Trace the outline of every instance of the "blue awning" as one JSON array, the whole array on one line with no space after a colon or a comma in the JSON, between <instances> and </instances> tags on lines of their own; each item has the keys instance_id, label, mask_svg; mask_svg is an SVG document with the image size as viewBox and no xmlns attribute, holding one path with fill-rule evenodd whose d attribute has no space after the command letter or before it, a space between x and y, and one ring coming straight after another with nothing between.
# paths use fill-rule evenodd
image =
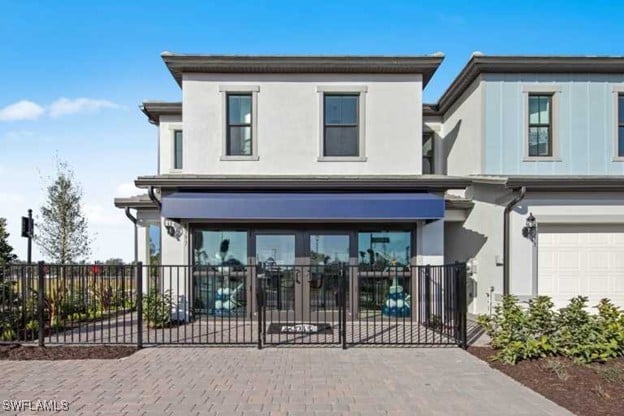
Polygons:
<instances>
[{"instance_id":1,"label":"blue awning","mask_svg":"<svg viewBox=\"0 0 624 416\"><path fill-rule=\"evenodd\" d=\"M439 219L444 217L444 201L443 197L428 193L271 193L209 193L177 192L163 197L161 213L165 218L180 219L227 220L236 221L291 221L295 220L308 221L405 221Z\"/></svg>"}]
</instances>

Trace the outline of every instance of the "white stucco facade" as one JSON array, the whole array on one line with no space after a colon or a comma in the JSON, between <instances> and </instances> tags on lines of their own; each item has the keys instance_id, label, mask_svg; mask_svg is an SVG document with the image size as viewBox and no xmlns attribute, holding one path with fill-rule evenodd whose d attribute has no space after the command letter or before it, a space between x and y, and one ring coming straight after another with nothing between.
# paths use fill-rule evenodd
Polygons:
<instances>
[{"instance_id":1,"label":"white stucco facade","mask_svg":"<svg viewBox=\"0 0 624 416\"><path fill-rule=\"evenodd\" d=\"M236 175L271 174L334 175L373 174L419 174L421 169L422 105L422 77L418 75L276 74L272 75L258 74L188 74L183 77L184 165L183 172L198 174ZM359 157L346 161L323 161L320 146L322 135L322 98L324 86L335 92L357 92L364 103L364 113L359 116L364 132L364 146ZM225 109L224 92L227 88L257 93L256 125L257 158L249 160L224 160L224 113Z\"/></svg>"}]
</instances>

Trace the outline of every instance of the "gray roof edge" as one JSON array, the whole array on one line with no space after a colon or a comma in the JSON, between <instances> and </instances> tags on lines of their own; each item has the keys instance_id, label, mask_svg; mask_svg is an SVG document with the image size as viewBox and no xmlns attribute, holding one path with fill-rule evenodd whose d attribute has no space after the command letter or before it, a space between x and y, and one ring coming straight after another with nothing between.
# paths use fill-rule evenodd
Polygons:
<instances>
[{"instance_id":1,"label":"gray roof edge","mask_svg":"<svg viewBox=\"0 0 624 416\"><path fill-rule=\"evenodd\" d=\"M118 208L152 208L156 209L157 207L147 194L140 195L129 197L120 197L114 198L114 206Z\"/></svg>"},{"instance_id":2,"label":"gray roof edge","mask_svg":"<svg viewBox=\"0 0 624 416\"><path fill-rule=\"evenodd\" d=\"M423 74L423 88L430 79L444 58L443 54L423 55L378 56L370 55L308 55L211 55L177 54L167 52L160 55L177 82L180 86L183 72L228 73L372 73L395 74Z\"/></svg>"},{"instance_id":3,"label":"gray roof edge","mask_svg":"<svg viewBox=\"0 0 624 416\"><path fill-rule=\"evenodd\" d=\"M556 191L594 191L617 190L624 190L624 176L616 175L609 176L603 175L512 175L502 176L479 176L471 177L472 183L482 184L503 185L507 188L516 188L525 187L529 190L537 191L541 190Z\"/></svg>"},{"instance_id":4,"label":"gray roof edge","mask_svg":"<svg viewBox=\"0 0 624 416\"><path fill-rule=\"evenodd\" d=\"M182 102L152 101L143 101L140 107L141 111L147 116L150 123L155 124L159 124L159 117L162 115L182 115Z\"/></svg>"},{"instance_id":5,"label":"gray roof edge","mask_svg":"<svg viewBox=\"0 0 624 416\"><path fill-rule=\"evenodd\" d=\"M174 175L141 176L135 180L135 185L140 188L145 188L151 186L158 186L166 188L247 189L286 189L290 190L305 189L353 189L364 190L368 189L381 190L401 189L410 190L434 190L463 189L470 184L470 179L461 177L454 177L439 175L413 175L405 176L401 175L349 176L271 176L228 176L206 175L187 175L178 174Z\"/></svg>"}]
</instances>

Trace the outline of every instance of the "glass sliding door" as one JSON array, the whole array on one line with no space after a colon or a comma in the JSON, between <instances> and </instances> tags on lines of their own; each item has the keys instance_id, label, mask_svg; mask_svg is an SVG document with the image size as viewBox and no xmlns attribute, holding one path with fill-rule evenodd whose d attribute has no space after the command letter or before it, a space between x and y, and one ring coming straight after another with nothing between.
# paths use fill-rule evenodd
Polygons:
<instances>
[{"instance_id":1,"label":"glass sliding door","mask_svg":"<svg viewBox=\"0 0 624 416\"><path fill-rule=\"evenodd\" d=\"M248 294L247 274L246 270L247 258L247 231L219 231L198 229L194 231L192 236L193 276L193 305L195 313L224 316L243 315L247 314Z\"/></svg>"},{"instance_id":2,"label":"glass sliding door","mask_svg":"<svg viewBox=\"0 0 624 416\"><path fill-rule=\"evenodd\" d=\"M353 312L361 319L374 318L378 316L393 317L409 317L412 310L410 261L412 248L411 240L412 236L411 231L370 231L358 233L358 291L358 310Z\"/></svg>"},{"instance_id":3,"label":"glass sliding door","mask_svg":"<svg viewBox=\"0 0 624 416\"><path fill-rule=\"evenodd\" d=\"M297 303L296 299L298 292L297 288L301 281L301 269L296 267L296 234L256 234L255 241L256 275L259 283L265 290L266 307L272 317L287 320L294 320Z\"/></svg>"},{"instance_id":4,"label":"glass sliding door","mask_svg":"<svg viewBox=\"0 0 624 416\"><path fill-rule=\"evenodd\" d=\"M350 249L350 234L315 234L309 235L309 251L310 269L308 282L309 286L308 299L310 316L321 315L331 320L336 320L341 300L340 295L341 274L345 265L349 265Z\"/></svg>"}]
</instances>

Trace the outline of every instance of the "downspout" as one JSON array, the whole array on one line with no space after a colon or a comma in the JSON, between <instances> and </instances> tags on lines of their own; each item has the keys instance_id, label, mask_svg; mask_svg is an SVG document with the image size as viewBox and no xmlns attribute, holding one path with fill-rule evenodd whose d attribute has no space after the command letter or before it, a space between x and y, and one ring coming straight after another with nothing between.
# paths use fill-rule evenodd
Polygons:
<instances>
[{"instance_id":1,"label":"downspout","mask_svg":"<svg viewBox=\"0 0 624 416\"><path fill-rule=\"evenodd\" d=\"M503 238L503 295L509 295L510 289L510 243L509 239L510 231L510 223L509 218L511 212L514 208L526 195L526 187L524 186L519 189L519 194L514 197L505 207L504 211Z\"/></svg>"},{"instance_id":2,"label":"downspout","mask_svg":"<svg viewBox=\"0 0 624 416\"><path fill-rule=\"evenodd\" d=\"M134 260L135 264L138 264L138 241L137 222L137 218L131 214L130 210L130 206L125 208L125 213L128 218L134 225Z\"/></svg>"},{"instance_id":3,"label":"downspout","mask_svg":"<svg viewBox=\"0 0 624 416\"><path fill-rule=\"evenodd\" d=\"M161 203L156 197L154 191L154 187L152 186L151 185L148 189L148 195L151 201L152 201L157 205L159 210L161 209Z\"/></svg>"}]
</instances>

